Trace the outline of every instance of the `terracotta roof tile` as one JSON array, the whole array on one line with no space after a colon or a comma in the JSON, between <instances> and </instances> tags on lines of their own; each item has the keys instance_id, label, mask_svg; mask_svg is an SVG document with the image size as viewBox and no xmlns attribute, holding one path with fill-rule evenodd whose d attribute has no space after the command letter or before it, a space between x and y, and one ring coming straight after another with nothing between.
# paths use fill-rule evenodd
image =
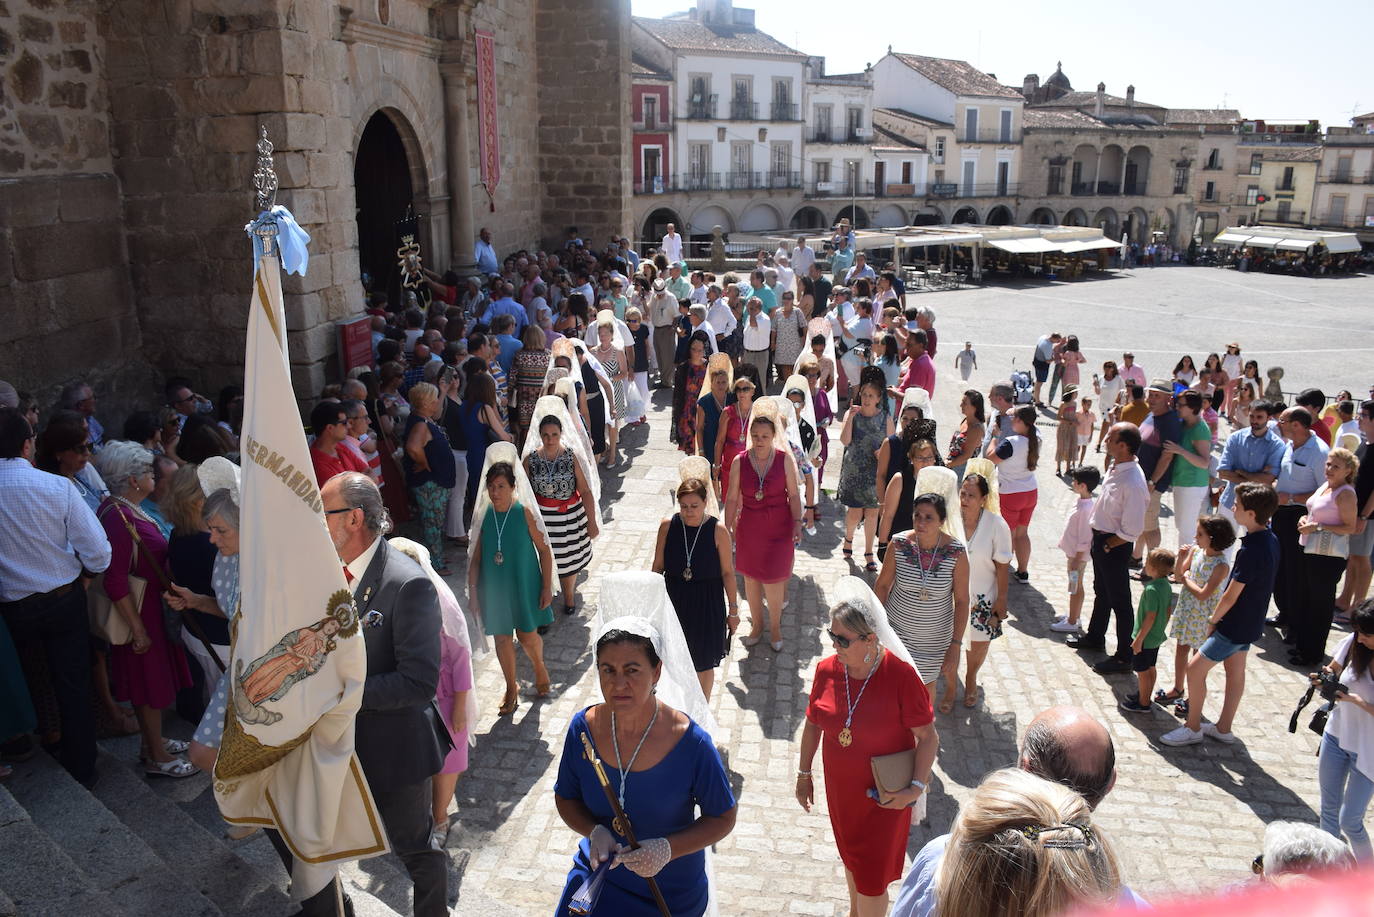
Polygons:
<instances>
[{"instance_id":1,"label":"terracotta roof tile","mask_svg":"<svg viewBox=\"0 0 1374 917\"><path fill-rule=\"evenodd\" d=\"M1078 110L1049 110L1037 107L1027 107L1023 113L1023 127L1031 129L1039 128L1048 129L1101 128L1107 127L1105 122Z\"/></svg>"},{"instance_id":2,"label":"terracotta roof tile","mask_svg":"<svg viewBox=\"0 0 1374 917\"><path fill-rule=\"evenodd\" d=\"M954 124L922 116L901 108L877 108L876 112L886 114L917 124L934 128L953 129Z\"/></svg>"},{"instance_id":3,"label":"terracotta roof tile","mask_svg":"<svg viewBox=\"0 0 1374 917\"><path fill-rule=\"evenodd\" d=\"M1232 109L1169 109L1164 120L1166 124L1221 124L1241 121L1240 111Z\"/></svg>"},{"instance_id":4,"label":"terracotta roof tile","mask_svg":"<svg viewBox=\"0 0 1374 917\"><path fill-rule=\"evenodd\" d=\"M644 77L665 80L672 80L671 75L654 67L642 58L637 55L632 55L631 64L631 72L633 77Z\"/></svg>"},{"instance_id":5,"label":"terracotta roof tile","mask_svg":"<svg viewBox=\"0 0 1374 917\"><path fill-rule=\"evenodd\" d=\"M754 29L730 27L718 24L709 24L687 19L658 19L634 17L634 23L642 27L666 46L681 51L766 55L804 60L808 55L789 47L766 33Z\"/></svg>"},{"instance_id":6,"label":"terracotta roof tile","mask_svg":"<svg viewBox=\"0 0 1374 917\"><path fill-rule=\"evenodd\" d=\"M1069 108L1092 108L1096 103L1097 95L1095 91L1076 91L1067 93L1058 98L1036 104L1040 107ZM1121 107L1127 107L1132 103L1125 98L1108 93L1104 93L1104 102L1106 106ZM1133 103L1137 109L1165 110L1160 106L1138 100Z\"/></svg>"},{"instance_id":7,"label":"terracotta roof tile","mask_svg":"<svg viewBox=\"0 0 1374 917\"><path fill-rule=\"evenodd\" d=\"M1322 157L1322 148L1318 146L1289 148L1285 149L1275 144L1275 148L1262 150L1263 161L1274 162L1293 162L1320 161Z\"/></svg>"},{"instance_id":8,"label":"terracotta roof tile","mask_svg":"<svg viewBox=\"0 0 1374 917\"><path fill-rule=\"evenodd\" d=\"M892 55L904 64L942 87L960 95L965 95L1023 100L1022 94L1017 90L1002 84L991 76L979 70L966 61L899 53Z\"/></svg>"}]
</instances>

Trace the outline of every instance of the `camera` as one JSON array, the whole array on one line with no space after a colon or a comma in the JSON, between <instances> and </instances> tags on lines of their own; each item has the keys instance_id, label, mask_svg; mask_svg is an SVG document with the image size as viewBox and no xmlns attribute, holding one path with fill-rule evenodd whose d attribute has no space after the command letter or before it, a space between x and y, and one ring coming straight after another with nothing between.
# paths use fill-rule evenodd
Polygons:
<instances>
[{"instance_id":1,"label":"camera","mask_svg":"<svg viewBox=\"0 0 1374 917\"><path fill-rule=\"evenodd\" d=\"M1325 703L1315 710L1309 723L1309 729L1319 735L1323 735L1326 727L1330 712L1334 707L1338 696L1348 694L1348 687L1339 680L1338 676L1324 670L1313 675L1313 680L1300 700L1290 719L1288 730L1291 734L1296 732L1299 715L1312 699L1315 692L1319 692Z\"/></svg>"}]
</instances>

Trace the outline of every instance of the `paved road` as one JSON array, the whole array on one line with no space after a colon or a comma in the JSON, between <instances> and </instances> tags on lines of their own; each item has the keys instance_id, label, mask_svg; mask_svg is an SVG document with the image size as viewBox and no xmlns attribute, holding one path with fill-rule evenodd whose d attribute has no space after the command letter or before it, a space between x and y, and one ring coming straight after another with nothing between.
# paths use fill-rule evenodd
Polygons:
<instances>
[{"instance_id":1,"label":"paved road","mask_svg":"<svg viewBox=\"0 0 1374 917\"><path fill-rule=\"evenodd\" d=\"M1252 655L1246 699L1235 723L1238 744L1169 749L1156 740L1177 721L1162 710L1132 717L1117 711L1117 696L1135 683L1128 676L1101 677L1046 628L1067 589L1063 558L1055 546L1074 497L1042 464L1030 585L1014 585L1007 636L994 645L981 679L985 696L977 709L936 716L942 744L926 823L912 830L909 853L949 827L959 804L989 770L1014 763L1020 733L1038 710L1057 702L1083 705L1108 725L1116 742L1119 782L1097 817L1119 842L1128 883L1147 896L1211 888L1244 878L1269 820L1316 821L1315 735L1286 733L1287 718L1306 680L1285 662L1285 647L1268 637ZM975 341L981 364L971 383L983 390L1006 373L1013 355L1024 366L1036 337L1052 327L1081 335L1090 365L1130 347L1148 371L1170 368L1182 351L1200 358L1235 338L1250 355L1288 370L1285 387L1364 388L1371 379L1349 375L1350 366L1368 366L1374 339L1361 307L1374 296L1374 278L1311 280L1182 267L1127 271L1108 279L1056 285L922 294L917 300L936 309L941 337L937 412L943 437L949 435L961 382L951 369L954 348L966 338ZM837 505L826 499L821 529L798 553L781 654L736 645L724 664L712 699L740 806L736 831L719 845L715 861L724 915L845 914L845 887L823 803L804 814L792 797L797 740L815 663L831 649L821 641L828 593L837 577L852 571L840 557ZM557 621L545 645L557 695L545 704L523 703L513 718L496 720L502 680L491 656L478 665L477 682L483 706L471 768L458 785L459 820L449 841L463 884L529 914L549 913L558 899L576 839L555 814L552 786L567 724L593 698L594 677L588 645L589 613ZM630 465L605 478L610 517L582 594L588 606L596 602L599 576L606 571L648 568L658 519L670 509L668 490L680 455L667 442L668 403L661 393L649 425L628 433ZM1176 537L1166 516L1165 545ZM827 483L839 475L835 456Z\"/></svg>"}]
</instances>

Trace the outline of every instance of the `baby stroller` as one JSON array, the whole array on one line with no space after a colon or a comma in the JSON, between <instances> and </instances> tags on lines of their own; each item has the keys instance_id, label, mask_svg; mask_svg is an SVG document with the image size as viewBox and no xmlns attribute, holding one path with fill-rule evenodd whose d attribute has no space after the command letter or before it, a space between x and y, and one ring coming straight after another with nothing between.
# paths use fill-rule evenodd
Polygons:
<instances>
[{"instance_id":1,"label":"baby stroller","mask_svg":"<svg viewBox=\"0 0 1374 917\"><path fill-rule=\"evenodd\" d=\"M1033 397L1033 381L1031 373L1026 371L1019 371L1015 369L1015 362L1013 359L1013 368L1009 377L1013 388L1013 403L1019 405L1032 403Z\"/></svg>"}]
</instances>

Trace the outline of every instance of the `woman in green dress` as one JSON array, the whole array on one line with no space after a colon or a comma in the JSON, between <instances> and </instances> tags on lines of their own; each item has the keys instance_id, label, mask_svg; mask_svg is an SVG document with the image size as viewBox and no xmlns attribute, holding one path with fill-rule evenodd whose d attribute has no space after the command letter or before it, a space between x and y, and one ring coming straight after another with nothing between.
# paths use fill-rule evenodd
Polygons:
<instances>
[{"instance_id":1,"label":"woman in green dress","mask_svg":"<svg viewBox=\"0 0 1374 917\"><path fill-rule=\"evenodd\" d=\"M494 638L497 656L506 682L506 691L498 713L503 716L513 713L518 704L514 635L534 667L536 698L546 698L550 692L550 679L544 663L539 627L551 624L555 566L541 515L513 445L499 442L488 448L483 476L484 488L479 495L470 532L475 541L470 550L468 573L469 613L481 615L486 632Z\"/></svg>"}]
</instances>

